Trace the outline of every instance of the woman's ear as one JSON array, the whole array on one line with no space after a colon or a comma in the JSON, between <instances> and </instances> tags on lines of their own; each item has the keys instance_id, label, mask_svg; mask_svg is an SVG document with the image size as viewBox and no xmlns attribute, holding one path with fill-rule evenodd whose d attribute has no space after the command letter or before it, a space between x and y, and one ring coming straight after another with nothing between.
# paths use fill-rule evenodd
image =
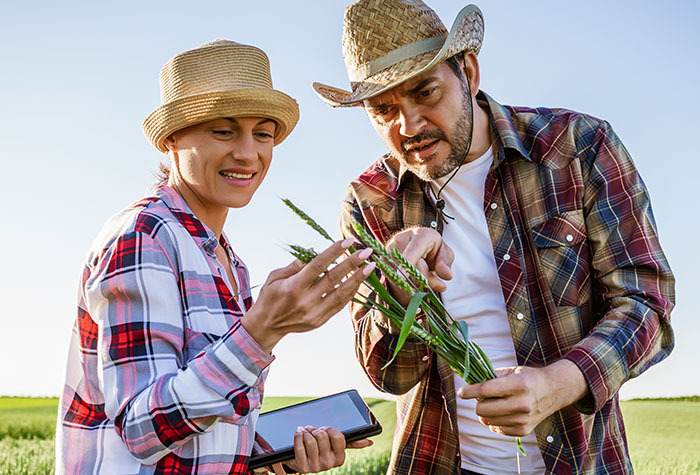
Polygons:
<instances>
[{"instance_id":1,"label":"woman's ear","mask_svg":"<svg viewBox=\"0 0 700 475\"><path fill-rule=\"evenodd\" d=\"M462 65L467 75L469 82L470 89L473 97L478 93L480 84L480 73L478 60L476 56L473 52L469 52L462 55Z\"/></svg>"},{"instance_id":2,"label":"woman's ear","mask_svg":"<svg viewBox=\"0 0 700 475\"><path fill-rule=\"evenodd\" d=\"M171 135L164 139L163 143L165 147L168 151L175 150L176 150L176 141L173 133Z\"/></svg>"}]
</instances>

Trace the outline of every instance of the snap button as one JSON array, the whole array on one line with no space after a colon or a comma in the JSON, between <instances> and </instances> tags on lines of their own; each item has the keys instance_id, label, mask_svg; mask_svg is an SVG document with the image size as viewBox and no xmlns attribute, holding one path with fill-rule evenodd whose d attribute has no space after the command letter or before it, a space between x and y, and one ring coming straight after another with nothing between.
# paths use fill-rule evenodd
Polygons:
<instances>
[{"instance_id":1,"label":"snap button","mask_svg":"<svg viewBox=\"0 0 700 475\"><path fill-rule=\"evenodd\" d=\"M573 236L571 234L567 234L565 238L567 242L572 242L573 240Z\"/></svg>"},{"instance_id":2,"label":"snap button","mask_svg":"<svg viewBox=\"0 0 700 475\"><path fill-rule=\"evenodd\" d=\"M503 255L503 260L506 261L510 260L511 257L509 253L508 255L507 253Z\"/></svg>"},{"instance_id":3,"label":"snap button","mask_svg":"<svg viewBox=\"0 0 700 475\"><path fill-rule=\"evenodd\" d=\"M431 221L430 226L430 227L434 229L437 228L437 222L435 221Z\"/></svg>"},{"instance_id":4,"label":"snap button","mask_svg":"<svg viewBox=\"0 0 700 475\"><path fill-rule=\"evenodd\" d=\"M519 312L518 314L517 312L516 318L519 320L523 320L524 316L524 314Z\"/></svg>"},{"instance_id":5,"label":"snap button","mask_svg":"<svg viewBox=\"0 0 700 475\"><path fill-rule=\"evenodd\" d=\"M497 203L491 203L490 207L494 210L497 209L498 206Z\"/></svg>"},{"instance_id":6,"label":"snap button","mask_svg":"<svg viewBox=\"0 0 700 475\"><path fill-rule=\"evenodd\" d=\"M555 440L554 439L551 435L546 437L546 441L549 443L551 443Z\"/></svg>"}]
</instances>

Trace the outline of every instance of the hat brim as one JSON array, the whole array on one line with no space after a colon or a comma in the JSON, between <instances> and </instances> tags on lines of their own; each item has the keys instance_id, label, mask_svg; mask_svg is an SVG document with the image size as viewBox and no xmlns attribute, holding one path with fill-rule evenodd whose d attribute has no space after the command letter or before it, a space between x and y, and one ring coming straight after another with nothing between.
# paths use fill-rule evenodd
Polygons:
<instances>
[{"instance_id":1,"label":"hat brim","mask_svg":"<svg viewBox=\"0 0 700 475\"><path fill-rule=\"evenodd\" d=\"M483 40L483 16L479 8L474 5L468 5L459 12L442 46L437 52L431 51L420 54L396 63L360 82L353 85L353 90L349 91L320 83L315 81L312 86L317 95L325 102L333 107L350 107L357 106L363 101L376 96L431 69L440 62L454 55L464 51L479 53Z\"/></svg>"},{"instance_id":2,"label":"hat brim","mask_svg":"<svg viewBox=\"0 0 700 475\"><path fill-rule=\"evenodd\" d=\"M187 97L162 105L152 112L144 121L142 127L147 138L160 152L167 152L163 141L173 133L187 127L220 118L251 117L262 117L274 120L277 125L274 141L275 145L281 143L292 131L299 119L299 106L293 98L277 90L259 88L247 88L220 92L215 92Z\"/></svg>"}]
</instances>

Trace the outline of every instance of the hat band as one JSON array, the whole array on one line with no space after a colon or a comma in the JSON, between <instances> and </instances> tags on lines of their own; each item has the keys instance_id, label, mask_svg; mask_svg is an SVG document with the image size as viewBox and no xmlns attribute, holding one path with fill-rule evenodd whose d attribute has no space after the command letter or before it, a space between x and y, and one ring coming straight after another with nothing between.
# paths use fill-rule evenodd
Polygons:
<instances>
[{"instance_id":1,"label":"hat band","mask_svg":"<svg viewBox=\"0 0 700 475\"><path fill-rule=\"evenodd\" d=\"M359 82L365 80L379 72L402 61L418 55L424 53L441 48L446 40L446 36L433 37L406 45L391 51L385 55L358 66L352 71L349 74L351 82Z\"/></svg>"}]
</instances>

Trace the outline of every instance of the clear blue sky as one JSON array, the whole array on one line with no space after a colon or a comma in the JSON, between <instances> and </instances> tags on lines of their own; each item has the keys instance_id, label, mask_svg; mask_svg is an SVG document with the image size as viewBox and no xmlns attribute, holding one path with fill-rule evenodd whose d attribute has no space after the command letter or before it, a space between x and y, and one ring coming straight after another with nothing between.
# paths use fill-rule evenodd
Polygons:
<instances>
[{"instance_id":1,"label":"clear blue sky","mask_svg":"<svg viewBox=\"0 0 700 475\"><path fill-rule=\"evenodd\" d=\"M346 184L385 151L361 110L332 110L312 93L312 81L348 86L340 45L344 0L316 2L261 1L245 2L124 1L118 2L3 2L0 8L0 191L3 207L0 241L0 336L0 394L59 395L83 257L105 219L143 194L151 181L160 155L145 139L139 124L159 104L158 71L176 53L219 38L257 45L269 54L275 86L298 99L302 118L296 130L275 152L272 169L249 207L231 211L225 230L249 266L254 284L262 283L269 272L290 262L282 246L290 242L320 246L313 233L281 204L278 197L289 197L337 235L338 210ZM677 278L678 305L673 314L677 348L667 360L622 388L622 397L665 396L700 393L700 322L693 298L700 284L697 246L700 229L695 211L700 167L693 141L697 134L700 20L697 2L603 1L574 2L486 0L478 3L485 15L485 42L481 53L482 89L504 104L572 108L608 120L627 146L650 190L662 244ZM288 336L278 347L266 390L271 395L322 395L356 386L365 395L375 395L354 358L352 331L347 313L342 311L325 327L309 334ZM428 1L449 27L464 3L451 0Z\"/></svg>"}]
</instances>

